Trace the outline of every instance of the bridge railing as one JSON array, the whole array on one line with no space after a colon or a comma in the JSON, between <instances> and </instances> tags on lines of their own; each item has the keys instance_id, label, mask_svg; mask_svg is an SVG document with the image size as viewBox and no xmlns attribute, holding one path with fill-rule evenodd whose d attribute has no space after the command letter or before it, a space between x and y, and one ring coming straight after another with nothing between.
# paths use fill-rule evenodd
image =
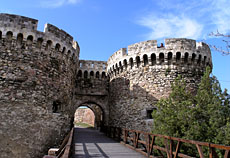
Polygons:
<instances>
[{"instance_id":1,"label":"bridge railing","mask_svg":"<svg viewBox=\"0 0 230 158\"><path fill-rule=\"evenodd\" d=\"M179 157L184 158L193 158L191 155L185 154L185 150L182 151L182 146L186 145L190 146L190 150L192 150L192 153L197 153L199 156L201 158L207 157L212 158L219 158L217 157L226 158L230 158L230 146L219 145L210 143L184 139L156 134L149 133L141 131L136 130L124 129L117 127L105 127L101 130L106 133L106 135L115 139L121 141L122 144L143 154L148 157L152 157L155 158L156 154L157 151L158 157L177 158ZM216 151L219 150L219 154L223 154L222 155L218 155Z\"/></svg>"},{"instance_id":2,"label":"bridge railing","mask_svg":"<svg viewBox=\"0 0 230 158\"><path fill-rule=\"evenodd\" d=\"M54 152L56 153L52 153L48 155L43 157L44 158L70 158L71 154L71 147L73 139L73 135L74 129L73 127L70 132L68 134L64 139L60 147L57 151Z\"/></svg>"}]
</instances>

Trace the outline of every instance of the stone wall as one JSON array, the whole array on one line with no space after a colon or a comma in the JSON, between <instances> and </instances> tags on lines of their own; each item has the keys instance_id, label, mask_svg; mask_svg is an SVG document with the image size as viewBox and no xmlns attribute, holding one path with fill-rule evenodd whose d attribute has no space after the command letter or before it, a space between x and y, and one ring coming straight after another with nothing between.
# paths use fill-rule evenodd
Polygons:
<instances>
[{"instance_id":1,"label":"stone wall","mask_svg":"<svg viewBox=\"0 0 230 158\"><path fill-rule=\"evenodd\" d=\"M70 128L70 122L71 118L69 114L73 103L72 102L74 93L76 73L78 67L79 47L72 37L63 31L54 26L47 24L44 32L37 31L37 20L32 19L20 16L5 14L0 14L0 121L0 148L1 158L7 158L11 157L20 158L33 158L42 157L48 150L48 149L61 141Z\"/></svg>"},{"instance_id":2,"label":"stone wall","mask_svg":"<svg viewBox=\"0 0 230 158\"><path fill-rule=\"evenodd\" d=\"M109 82L108 78L106 74L107 62L103 61L83 60L79 60L79 68L76 81L75 88L75 105L73 110L75 110L80 106L85 105L89 107L94 111L94 110L97 106L102 112L96 113L97 110L95 110L96 119L96 123L95 121L97 127L101 126L101 124L107 124L108 126L109 116L109 108L108 103L109 91ZM97 114L101 115L99 114L102 113L103 117L103 123L101 123L100 117L101 116L97 117ZM96 106L91 106L91 105L95 105Z\"/></svg>"},{"instance_id":3,"label":"stone wall","mask_svg":"<svg viewBox=\"0 0 230 158\"><path fill-rule=\"evenodd\" d=\"M211 55L209 47L203 43L196 43L196 41L187 39L165 39L165 46L162 45L158 47L156 41L148 41L134 44L128 47L128 51L126 53L126 49L121 49L109 58L108 63L107 72L110 78L110 86L109 90L110 94L109 102L110 108L110 123L114 126L118 126L135 129L150 131L152 126L151 112L154 110L154 106L160 98L168 96L171 90L171 84L179 74L185 79L189 90L195 93L206 66L208 65L212 67Z\"/></svg>"},{"instance_id":4,"label":"stone wall","mask_svg":"<svg viewBox=\"0 0 230 158\"><path fill-rule=\"evenodd\" d=\"M109 125L149 131L152 125L151 113L154 109L155 104L160 98L168 96L171 90L171 84L178 75L184 77L188 89L195 93L199 82L206 66L208 65L212 67L211 53L209 47L203 43L188 39L165 39L165 45L158 45L156 40L151 40L134 44L115 52L107 61L79 60L79 55L80 49L78 43L72 40L74 38L64 31L50 24L46 24L44 32L37 31L37 20L21 16L5 14L0 14L0 120L0 148L1 158L16 157L34 158L41 157L48 149L59 143L68 130L73 122L74 114L77 108L81 106L87 106L92 109L95 115L95 126Z\"/></svg>"},{"instance_id":5,"label":"stone wall","mask_svg":"<svg viewBox=\"0 0 230 158\"><path fill-rule=\"evenodd\" d=\"M95 120L95 116L93 112L90 108L78 108L75 113L75 117L74 122L77 123L84 123L88 124L92 126L94 126Z\"/></svg>"}]
</instances>

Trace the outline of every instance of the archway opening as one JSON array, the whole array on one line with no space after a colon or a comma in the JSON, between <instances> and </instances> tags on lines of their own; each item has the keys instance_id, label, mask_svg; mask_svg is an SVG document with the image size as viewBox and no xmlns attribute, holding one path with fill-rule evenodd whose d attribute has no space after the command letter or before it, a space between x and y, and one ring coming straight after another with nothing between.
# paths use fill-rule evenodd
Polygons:
<instances>
[{"instance_id":1,"label":"archway opening","mask_svg":"<svg viewBox=\"0 0 230 158\"><path fill-rule=\"evenodd\" d=\"M101 108L101 107L96 104L92 103L87 103L80 105L76 110L74 116L74 126L77 127L88 128L92 128L99 129L100 130L103 125L103 121L104 117L103 112Z\"/></svg>"}]
</instances>

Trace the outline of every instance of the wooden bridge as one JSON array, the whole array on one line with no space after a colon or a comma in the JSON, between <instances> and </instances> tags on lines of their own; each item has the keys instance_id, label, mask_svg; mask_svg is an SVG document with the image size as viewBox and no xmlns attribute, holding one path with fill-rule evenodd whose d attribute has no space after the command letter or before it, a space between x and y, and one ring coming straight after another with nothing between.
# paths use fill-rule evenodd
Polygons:
<instances>
[{"instance_id":1,"label":"wooden bridge","mask_svg":"<svg viewBox=\"0 0 230 158\"><path fill-rule=\"evenodd\" d=\"M146 157L155 158L194 158L194 155L197 155L201 158L209 157L210 158L230 158L230 146L218 145L205 142L201 142L192 140L188 140L156 134L148 133L141 131L125 129L114 127L105 127L102 129L103 133L93 129L85 128L76 128L72 129L57 152L55 152L54 156L44 156L44 158L142 158ZM182 149L182 145L186 145L193 149L193 156L186 154L186 150ZM180 148L182 150L180 153Z\"/></svg>"}]
</instances>

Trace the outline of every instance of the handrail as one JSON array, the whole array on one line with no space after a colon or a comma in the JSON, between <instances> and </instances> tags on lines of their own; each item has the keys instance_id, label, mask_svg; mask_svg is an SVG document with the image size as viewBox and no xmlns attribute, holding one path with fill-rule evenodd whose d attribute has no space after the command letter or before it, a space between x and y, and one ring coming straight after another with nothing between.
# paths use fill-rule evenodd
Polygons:
<instances>
[{"instance_id":1,"label":"handrail","mask_svg":"<svg viewBox=\"0 0 230 158\"><path fill-rule=\"evenodd\" d=\"M57 152L57 158L69 158L70 156L71 151L69 150L71 150L71 146L73 138L73 134L74 128L71 129L71 130L64 140L62 144Z\"/></svg>"},{"instance_id":2,"label":"handrail","mask_svg":"<svg viewBox=\"0 0 230 158\"><path fill-rule=\"evenodd\" d=\"M121 141L121 143L143 154L148 157L152 157L154 158L154 151L158 151L163 158L164 156L162 152L166 153L167 157L168 158L175 158L179 157L184 158L193 158L190 156L180 152L180 148L183 143L194 145L195 149L196 147L196 152L198 153L200 158L204 158L204 152L203 147L207 148L209 156L209 158L218 158L218 156L216 152L216 148L217 149L224 151L224 156L223 154L221 158L230 158L230 146L221 145L204 142L196 141L192 140L188 140L180 138L172 137L163 135L144 132L142 131L126 129L117 127L113 127L109 126L110 127L104 127L103 130L107 135L108 136ZM156 138L158 138L163 139L164 145L163 147L156 144Z\"/></svg>"}]
</instances>

